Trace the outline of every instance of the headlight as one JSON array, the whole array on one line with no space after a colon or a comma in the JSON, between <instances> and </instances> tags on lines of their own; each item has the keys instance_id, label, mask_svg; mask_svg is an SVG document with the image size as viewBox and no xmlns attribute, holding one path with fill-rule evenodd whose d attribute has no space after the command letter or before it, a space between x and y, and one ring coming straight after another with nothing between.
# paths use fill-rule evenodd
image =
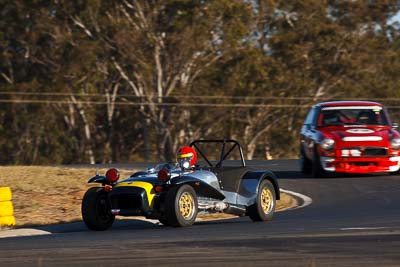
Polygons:
<instances>
[{"instance_id":1,"label":"headlight","mask_svg":"<svg viewBox=\"0 0 400 267\"><path fill-rule=\"evenodd\" d=\"M326 138L322 140L320 144L321 147L326 150L329 150L333 148L335 144L335 141L334 140L329 138Z\"/></svg>"},{"instance_id":2,"label":"headlight","mask_svg":"<svg viewBox=\"0 0 400 267\"><path fill-rule=\"evenodd\" d=\"M164 168L160 169L157 175L159 181L164 183L170 180L171 176L171 174L168 169Z\"/></svg>"},{"instance_id":3,"label":"headlight","mask_svg":"<svg viewBox=\"0 0 400 267\"><path fill-rule=\"evenodd\" d=\"M391 148L394 149L400 149L400 138L395 138L391 140Z\"/></svg>"}]
</instances>

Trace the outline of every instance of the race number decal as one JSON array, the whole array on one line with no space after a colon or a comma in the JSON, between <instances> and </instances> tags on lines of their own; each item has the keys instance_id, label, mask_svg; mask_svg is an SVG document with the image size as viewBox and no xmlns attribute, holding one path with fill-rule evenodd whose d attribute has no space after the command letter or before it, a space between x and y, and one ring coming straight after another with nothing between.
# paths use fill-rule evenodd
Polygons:
<instances>
[{"instance_id":1,"label":"race number decal","mask_svg":"<svg viewBox=\"0 0 400 267\"><path fill-rule=\"evenodd\" d=\"M374 133L374 130L361 128L356 128L354 129L350 129L346 130L346 132L356 134L363 134Z\"/></svg>"},{"instance_id":2,"label":"race number decal","mask_svg":"<svg viewBox=\"0 0 400 267\"><path fill-rule=\"evenodd\" d=\"M342 152L342 156L345 157L360 157L361 155L361 151L358 149L343 149Z\"/></svg>"}]
</instances>

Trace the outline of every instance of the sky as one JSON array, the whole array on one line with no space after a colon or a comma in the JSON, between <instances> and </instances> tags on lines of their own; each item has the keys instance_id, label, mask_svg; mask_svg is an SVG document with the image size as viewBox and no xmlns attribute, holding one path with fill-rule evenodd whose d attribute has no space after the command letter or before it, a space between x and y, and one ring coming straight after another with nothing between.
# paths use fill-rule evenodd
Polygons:
<instances>
[{"instance_id":1,"label":"sky","mask_svg":"<svg viewBox=\"0 0 400 267\"><path fill-rule=\"evenodd\" d=\"M389 19L389 23L395 22L397 22L395 21L400 22L400 12L398 12L390 21Z\"/></svg>"}]
</instances>

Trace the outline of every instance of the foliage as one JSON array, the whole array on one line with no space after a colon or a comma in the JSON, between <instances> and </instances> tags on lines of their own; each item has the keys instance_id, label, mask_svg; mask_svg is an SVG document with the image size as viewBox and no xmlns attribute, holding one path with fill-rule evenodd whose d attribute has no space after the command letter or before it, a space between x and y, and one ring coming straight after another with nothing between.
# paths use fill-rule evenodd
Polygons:
<instances>
[{"instance_id":1,"label":"foliage","mask_svg":"<svg viewBox=\"0 0 400 267\"><path fill-rule=\"evenodd\" d=\"M400 8L397 0L371 1L302 0L298 1L244 0L201 1L197 0L159 0L111 1L91 0L69 1L40 0L32 1L0 1L0 130L1 164L53 164L172 160L178 147L196 138L235 138L242 142L247 158L284 157L296 157L298 152L298 132L307 109L316 102L335 99L362 99L377 100L386 104L395 120L399 120L400 78L396 71L400 68L400 23L392 20Z\"/></svg>"}]
</instances>

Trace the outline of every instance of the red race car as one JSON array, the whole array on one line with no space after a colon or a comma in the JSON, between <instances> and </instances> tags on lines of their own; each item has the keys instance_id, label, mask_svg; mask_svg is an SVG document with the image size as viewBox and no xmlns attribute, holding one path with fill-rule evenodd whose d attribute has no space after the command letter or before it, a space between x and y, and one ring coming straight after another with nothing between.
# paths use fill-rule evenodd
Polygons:
<instances>
[{"instance_id":1,"label":"red race car","mask_svg":"<svg viewBox=\"0 0 400 267\"><path fill-rule=\"evenodd\" d=\"M362 101L336 101L332 102L322 102L312 107L307 116L301 130L300 163L302 172L307 174L311 173L313 177L321 177L329 172L350 173L358 173L362 174L369 173L382 172L399 173L400 163L400 133L395 129L399 125L396 123L392 123L386 110L382 104L374 102Z\"/></svg>"}]
</instances>

